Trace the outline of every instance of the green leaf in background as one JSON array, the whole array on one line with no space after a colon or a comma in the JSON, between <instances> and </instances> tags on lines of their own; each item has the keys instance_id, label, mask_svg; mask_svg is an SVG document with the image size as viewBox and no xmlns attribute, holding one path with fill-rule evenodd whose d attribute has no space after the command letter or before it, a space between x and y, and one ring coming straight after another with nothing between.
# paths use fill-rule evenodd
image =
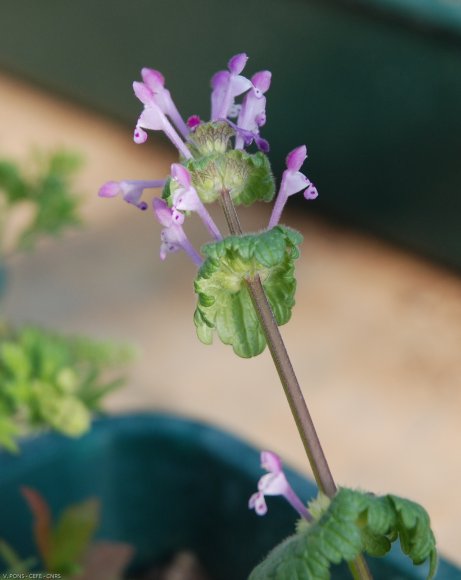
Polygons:
<instances>
[{"instance_id":1,"label":"green leaf in background","mask_svg":"<svg viewBox=\"0 0 461 580\"><path fill-rule=\"evenodd\" d=\"M43 421L49 426L57 431L70 437L77 437L82 435L90 429L91 414L88 408L76 397L60 393L53 384L43 383L36 381L31 388L35 390L33 403L38 421Z\"/></svg>"},{"instance_id":2,"label":"green leaf in background","mask_svg":"<svg viewBox=\"0 0 461 580\"><path fill-rule=\"evenodd\" d=\"M391 495L378 497L367 493L346 488L341 488L328 504L323 503L323 509L310 511L317 517L312 523L303 522L298 528L298 532L277 546L251 573L249 580L328 580L330 576L330 567L343 561L353 561L362 551L374 556L384 556L390 549L391 543L399 539L403 552L409 556L415 565L429 561L428 579L434 578L437 565L437 554L428 514L421 506L408 500Z\"/></svg>"},{"instance_id":3,"label":"green leaf in background","mask_svg":"<svg viewBox=\"0 0 461 580\"><path fill-rule=\"evenodd\" d=\"M70 506L62 512L56 525L53 525L49 506L39 492L31 488L23 487L22 492L28 503L34 519L33 528L34 538L43 563L46 570L66 575L76 573L79 569L79 564L89 546L90 542L99 522L99 503L92 499Z\"/></svg>"},{"instance_id":4,"label":"green leaf in background","mask_svg":"<svg viewBox=\"0 0 461 580\"><path fill-rule=\"evenodd\" d=\"M202 250L206 258L198 273L195 283L195 290L198 296L198 303L194 316L194 321L199 339L206 344L211 344L214 328L223 343L231 345L237 355L247 358L260 354L265 349L266 341L244 280L259 275L278 325L288 322L294 302L296 283L294 276L294 261L299 255L298 246L303 238L298 232L283 226L278 226L263 233L228 237L223 240L203 246Z\"/></svg>"},{"instance_id":5,"label":"green leaf in background","mask_svg":"<svg viewBox=\"0 0 461 580\"><path fill-rule=\"evenodd\" d=\"M100 411L103 397L123 383L120 376L113 376L115 370L132 358L133 352L125 346L78 337L68 337L33 327L25 327L17 330L5 329L0 336L0 432L0 446L12 451L17 451L16 439L20 435L35 429L51 428L69 436L78 436L89 430L92 413Z\"/></svg>"},{"instance_id":6,"label":"green leaf in background","mask_svg":"<svg viewBox=\"0 0 461 580\"><path fill-rule=\"evenodd\" d=\"M24 231L19 240L19 249L31 249L36 242L37 238L43 235L59 235L66 227L78 225L81 221L77 214L77 210L80 203L79 197L73 192L72 181L76 172L81 166L81 158L75 154L63 151L59 151L49 156L42 156L39 160L39 173L30 184L28 199L36 206L35 216L32 222Z\"/></svg>"},{"instance_id":7,"label":"green leaf in background","mask_svg":"<svg viewBox=\"0 0 461 580\"><path fill-rule=\"evenodd\" d=\"M0 229L0 250L3 254L7 251L31 249L42 235L58 235L67 227L79 224L78 208L80 203L79 197L74 191L73 181L76 173L81 166L80 156L66 151L57 151L51 154L37 153L34 158L27 163L27 169L20 168L18 164L4 160L0 160L0 206L1 210ZM14 248L5 248L10 216L15 210L21 206L28 209L28 219L20 231L14 234Z\"/></svg>"},{"instance_id":8,"label":"green leaf in background","mask_svg":"<svg viewBox=\"0 0 461 580\"><path fill-rule=\"evenodd\" d=\"M80 564L95 532L99 523L99 503L96 499L91 499L68 507L61 515L52 533L52 548L45 568L64 575L70 574L74 574L81 569Z\"/></svg>"},{"instance_id":9,"label":"green leaf in background","mask_svg":"<svg viewBox=\"0 0 461 580\"><path fill-rule=\"evenodd\" d=\"M11 341L3 341L0 345L0 358L4 366L5 370L10 376L13 375L19 380L25 379L30 376L31 368L29 359L21 346Z\"/></svg>"},{"instance_id":10,"label":"green leaf in background","mask_svg":"<svg viewBox=\"0 0 461 580\"><path fill-rule=\"evenodd\" d=\"M19 167L13 162L5 160L0 160L0 192L2 192L6 199L6 204L10 205L26 199L29 189L28 184Z\"/></svg>"},{"instance_id":11,"label":"green leaf in background","mask_svg":"<svg viewBox=\"0 0 461 580\"><path fill-rule=\"evenodd\" d=\"M29 558L25 560L21 558L11 546L4 541L0 539L0 557L6 564L8 569L8 573L13 574L25 574L31 570L36 564L36 558Z\"/></svg>"},{"instance_id":12,"label":"green leaf in background","mask_svg":"<svg viewBox=\"0 0 461 580\"><path fill-rule=\"evenodd\" d=\"M22 486L21 491L25 498L33 515L33 535L41 561L42 570L68 580L120 580L125 577L123 572L131 559L134 551L132 547L126 543L107 541L100 541L93 543L93 537L100 522L100 507L98 499L90 499L71 505L61 512L56 525L52 522L51 511L46 501L36 489ZM7 564L7 574L24 574L36 569L37 561L33 558L21 559L11 546L0 539L0 558Z\"/></svg>"}]
</instances>

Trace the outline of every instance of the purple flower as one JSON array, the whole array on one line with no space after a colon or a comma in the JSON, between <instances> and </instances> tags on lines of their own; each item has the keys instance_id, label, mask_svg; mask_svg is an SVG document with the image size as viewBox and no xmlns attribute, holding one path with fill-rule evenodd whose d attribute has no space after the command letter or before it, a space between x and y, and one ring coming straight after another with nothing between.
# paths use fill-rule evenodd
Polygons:
<instances>
[{"instance_id":1,"label":"purple flower","mask_svg":"<svg viewBox=\"0 0 461 580\"><path fill-rule=\"evenodd\" d=\"M203 205L195 189L192 185L191 175L187 169L182 165L178 163L173 163L171 166L171 175L174 181L178 186L173 195L173 205L178 209L184 211L197 211L201 204Z\"/></svg>"},{"instance_id":2,"label":"purple flower","mask_svg":"<svg viewBox=\"0 0 461 580\"><path fill-rule=\"evenodd\" d=\"M151 181L135 180L125 180L120 182L112 181L108 181L100 187L98 194L101 197L114 197L118 195L122 195L123 199L127 202L137 207L142 210L147 210L148 205L145 201L141 201L141 197L143 193L144 189L155 188L163 188L165 184L165 180L155 180Z\"/></svg>"},{"instance_id":3,"label":"purple flower","mask_svg":"<svg viewBox=\"0 0 461 580\"><path fill-rule=\"evenodd\" d=\"M200 266L202 263L202 259L189 241L181 225L184 220L183 215L169 208L167 203L162 198L154 198L153 203L154 212L159 223L164 227L161 233L161 239L160 256L161 260L165 259L167 254L175 252L182 249L189 255L196 265Z\"/></svg>"},{"instance_id":4,"label":"purple flower","mask_svg":"<svg viewBox=\"0 0 461 580\"><path fill-rule=\"evenodd\" d=\"M200 198L192 184L191 176L188 170L180 164L174 163L171 167L171 174L173 179L177 186L173 194L173 206L175 210L186 211L195 211L200 217L210 233L215 239L220 240L222 237L220 232Z\"/></svg>"},{"instance_id":5,"label":"purple flower","mask_svg":"<svg viewBox=\"0 0 461 580\"><path fill-rule=\"evenodd\" d=\"M163 131L183 156L188 159L192 158L192 155L184 142L178 134L168 119L162 108L164 106L165 96L162 92L160 99L159 97L160 93L155 94L145 83L139 82L133 82L133 88L136 96L144 105L143 111L138 119L134 133L134 141L137 143L144 143L147 138L147 134L143 129L159 130ZM160 100L161 106L159 105L158 100Z\"/></svg>"},{"instance_id":6,"label":"purple flower","mask_svg":"<svg viewBox=\"0 0 461 580\"><path fill-rule=\"evenodd\" d=\"M237 123L238 128L249 132L254 135L254 138L259 135L259 128L265 124L266 120L266 98L264 94L269 89L271 81L271 73L268 71L261 71L252 76L252 87L245 96L240 112ZM242 149L246 142L241 133L238 133L236 139L236 149Z\"/></svg>"},{"instance_id":7,"label":"purple flower","mask_svg":"<svg viewBox=\"0 0 461 580\"><path fill-rule=\"evenodd\" d=\"M290 196L304 189L304 197L307 199L315 199L318 195L317 189L304 174L299 171L304 162L307 157L307 149L304 144L289 153L286 159L286 169L283 174L281 184L268 227L270 229L275 226L279 222L281 214L289 196Z\"/></svg>"},{"instance_id":8,"label":"purple flower","mask_svg":"<svg viewBox=\"0 0 461 580\"><path fill-rule=\"evenodd\" d=\"M195 130L196 127L201 124L201 120L199 116L197 115L191 115L187 120L187 125L190 129L191 131Z\"/></svg>"},{"instance_id":9,"label":"purple flower","mask_svg":"<svg viewBox=\"0 0 461 580\"><path fill-rule=\"evenodd\" d=\"M141 75L146 86L152 91L154 100L164 114L168 116L186 140L189 133L189 130L172 99L170 91L165 88L165 78L160 72L149 68L143 68L141 71Z\"/></svg>"},{"instance_id":10,"label":"purple flower","mask_svg":"<svg viewBox=\"0 0 461 580\"><path fill-rule=\"evenodd\" d=\"M275 496L279 495L283 496L298 513L303 518L309 521L312 521L312 516L291 487L287 480L282 468L282 463L280 457L274 453L269 451L263 451L261 454L261 467L269 472L262 476L258 483L258 491L251 496L249 500L249 508L254 509L258 515L265 515L267 511L265 496Z\"/></svg>"},{"instance_id":11,"label":"purple flower","mask_svg":"<svg viewBox=\"0 0 461 580\"><path fill-rule=\"evenodd\" d=\"M235 98L249 89L252 85L251 81L240 74L243 70L248 59L246 53L241 53L232 57L228 63L228 70L219 71L212 77L211 84L212 88L211 103L211 121L227 118L234 107Z\"/></svg>"},{"instance_id":12,"label":"purple flower","mask_svg":"<svg viewBox=\"0 0 461 580\"><path fill-rule=\"evenodd\" d=\"M237 138L241 138L243 142L243 146L246 147L252 144L253 140L257 146L259 150L265 153L269 152L270 148L268 141L260 137L258 133L247 130L241 128L227 118L227 123L233 128L237 136ZM236 141L236 147L237 145L237 139Z\"/></svg>"}]
</instances>

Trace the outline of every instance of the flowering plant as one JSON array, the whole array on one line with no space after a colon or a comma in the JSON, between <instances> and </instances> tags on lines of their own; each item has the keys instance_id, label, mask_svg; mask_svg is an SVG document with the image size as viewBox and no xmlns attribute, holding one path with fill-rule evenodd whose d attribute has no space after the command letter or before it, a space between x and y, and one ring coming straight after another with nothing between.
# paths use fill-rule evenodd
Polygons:
<instances>
[{"instance_id":1,"label":"flowering plant","mask_svg":"<svg viewBox=\"0 0 461 580\"><path fill-rule=\"evenodd\" d=\"M319 496L305 506L292 489L283 471L280 457L266 450L261 455L262 466L268 473L260 479L257 492L249 498L249 507L261 516L267 512L266 496L281 495L295 508L301 518L295 534L276 547L250 575L251 580L329 578L331 566L346 561L354 578L372 578L363 554L383 557L398 538L402 549L416 565L429 561L428 578L434 577L437 563L435 541L425 509L413 502L391 495L381 496L336 486L278 328L290 319L295 297L296 282L294 272L302 237L299 232L279 223L283 209L290 195L302 192L307 201L318 196L316 187L301 170L307 156L306 145L297 146L288 155L268 227L258 233L243 233L235 206L273 200L277 188L268 159L269 143L260 135L266 121L266 94L271 84L271 72L261 71L248 78L242 74L247 62L245 53L230 58L227 68L212 76L211 119L205 122L195 115L183 121L160 72L146 68L142 70L142 82L133 83L134 92L143 105L134 133L134 141L141 144L147 140L146 130L162 130L179 151L179 162L171 164L171 175L161 180L108 182L99 189L102 197L122 196L125 201L144 211L150 206L143 196L146 189L162 188L162 196L152 199L153 212L161 227L160 259L165 259L168 254L183 250L198 267L194 285L197 298L194 320L198 338L209 345L215 334L239 356L248 358L258 355L268 346L284 389L319 489ZM186 219L191 212L197 212L212 239L198 251L188 239L185 230ZM230 235L222 235L205 206L216 201L222 206Z\"/></svg>"}]
</instances>

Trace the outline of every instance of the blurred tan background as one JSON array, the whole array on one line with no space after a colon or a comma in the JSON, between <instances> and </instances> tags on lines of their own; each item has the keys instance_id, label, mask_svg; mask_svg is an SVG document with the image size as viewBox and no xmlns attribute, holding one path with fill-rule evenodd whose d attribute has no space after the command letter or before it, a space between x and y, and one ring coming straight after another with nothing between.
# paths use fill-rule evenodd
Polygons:
<instances>
[{"instance_id":1,"label":"blurred tan background","mask_svg":"<svg viewBox=\"0 0 461 580\"><path fill-rule=\"evenodd\" d=\"M16 257L10 265L9 290L5 304L7 315L16 322L36 322L67 332L130 341L141 353L131 370L128 386L110 397L107 405L112 412L165 410L200 419L230 430L261 448L277 450L286 461L307 474L306 459L268 352L253 360L236 359L231 349L217 342L208 348L197 341L192 319L195 303L192 282L195 268L183 254L170 255L163 264L158 257L160 227L149 212L141 213L119 199L103 200L96 196L100 184L110 179L154 179L166 176L174 155L151 139L143 147L132 143L131 130L8 77L0 75L0 156L25 159L33 146L51 149L62 146L83 153L86 162L78 184L84 194L84 227L56 241L47 239L35 253ZM461 278L451 272L371 238L309 216L308 206L304 212L285 212L284 222L302 231L305 239L297 269L298 293L292 321L281 329L334 474L340 484L362 487L379 493L394 492L421 502L430 513L442 553L461 565L461 502L459 498L461 425ZM242 221L248 230L266 226L268 206L243 210ZM206 239L199 223L195 220L189 236L198 245Z\"/></svg>"}]
</instances>

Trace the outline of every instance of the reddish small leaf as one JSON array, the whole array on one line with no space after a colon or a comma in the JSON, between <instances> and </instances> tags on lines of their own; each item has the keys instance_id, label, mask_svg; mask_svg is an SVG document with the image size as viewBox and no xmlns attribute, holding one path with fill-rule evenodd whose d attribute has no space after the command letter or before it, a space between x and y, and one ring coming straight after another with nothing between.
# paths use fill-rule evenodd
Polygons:
<instances>
[{"instance_id":1,"label":"reddish small leaf","mask_svg":"<svg viewBox=\"0 0 461 580\"><path fill-rule=\"evenodd\" d=\"M36 544L40 554L46 567L48 567L50 556L52 540L51 537L51 529L52 523L50 510L44 498L35 490L26 486L22 486L21 491L27 502L34 517L34 521L33 530Z\"/></svg>"}]
</instances>

